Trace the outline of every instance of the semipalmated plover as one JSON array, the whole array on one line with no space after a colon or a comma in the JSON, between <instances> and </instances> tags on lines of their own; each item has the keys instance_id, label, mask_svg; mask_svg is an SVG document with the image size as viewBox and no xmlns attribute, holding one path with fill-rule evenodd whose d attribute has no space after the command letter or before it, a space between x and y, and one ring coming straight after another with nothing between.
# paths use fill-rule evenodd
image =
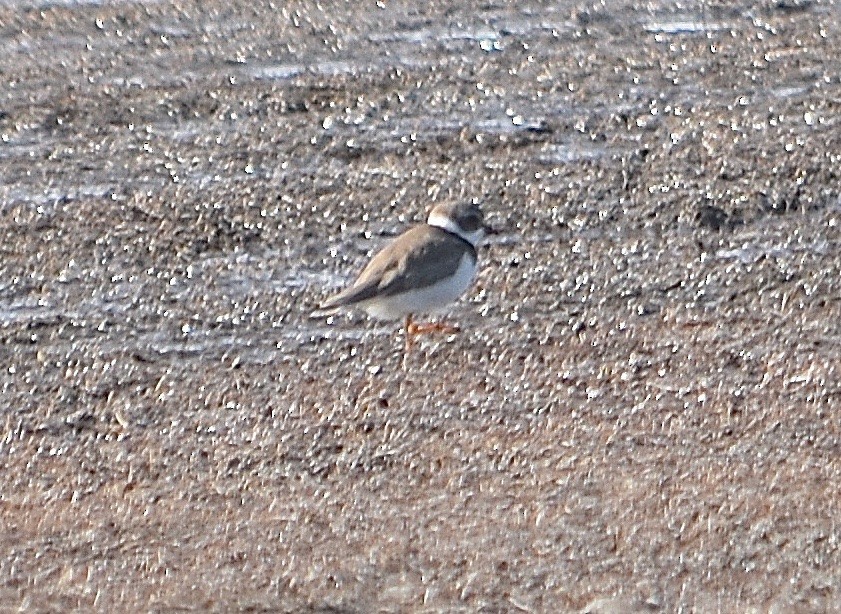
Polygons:
<instances>
[{"instance_id":1,"label":"semipalmated plover","mask_svg":"<svg viewBox=\"0 0 841 614\"><path fill-rule=\"evenodd\" d=\"M413 335L434 331L457 332L458 328L440 323L428 324L413 323L413 314L438 311L461 296L469 287L477 271L477 244L490 229L485 226L482 213L478 205L472 203L438 204L431 210L426 223L420 224L404 232L373 257L351 286L325 301L319 309L320 314L345 306L358 306L376 319L405 319L407 349L411 346Z\"/></svg>"}]
</instances>

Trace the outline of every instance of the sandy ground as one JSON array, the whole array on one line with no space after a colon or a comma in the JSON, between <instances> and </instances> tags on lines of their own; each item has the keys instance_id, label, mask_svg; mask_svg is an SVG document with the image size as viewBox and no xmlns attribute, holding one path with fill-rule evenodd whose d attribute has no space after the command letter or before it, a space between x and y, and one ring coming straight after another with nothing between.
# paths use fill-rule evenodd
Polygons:
<instances>
[{"instance_id":1,"label":"sandy ground","mask_svg":"<svg viewBox=\"0 0 841 614\"><path fill-rule=\"evenodd\" d=\"M841 192L841 6L825 0L737 3L462 2L91 2L0 2L0 296L0 610L417 612L841 612ZM458 336L425 338L401 369L403 339L396 326L349 313L329 319L308 317L315 304L347 282L371 254L439 201L476 197L503 233L481 248L482 271L473 290L448 315L464 329Z\"/></svg>"}]
</instances>

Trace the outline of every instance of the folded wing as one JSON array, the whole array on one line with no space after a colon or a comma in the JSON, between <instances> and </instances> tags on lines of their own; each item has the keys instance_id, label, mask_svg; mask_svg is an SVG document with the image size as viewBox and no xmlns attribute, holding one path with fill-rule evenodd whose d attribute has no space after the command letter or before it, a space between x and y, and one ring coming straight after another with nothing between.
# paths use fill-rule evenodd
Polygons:
<instances>
[{"instance_id":1,"label":"folded wing","mask_svg":"<svg viewBox=\"0 0 841 614\"><path fill-rule=\"evenodd\" d=\"M475 249L458 237L437 227L424 225L409 230L377 254L365 268L351 286L324 302L320 309L327 309L359 303L378 297L386 297L431 285L440 279L442 275L452 275L458 268L464 254L464 246L469 247L470 258L476 258Z\"/></svg>"}]
</instances>

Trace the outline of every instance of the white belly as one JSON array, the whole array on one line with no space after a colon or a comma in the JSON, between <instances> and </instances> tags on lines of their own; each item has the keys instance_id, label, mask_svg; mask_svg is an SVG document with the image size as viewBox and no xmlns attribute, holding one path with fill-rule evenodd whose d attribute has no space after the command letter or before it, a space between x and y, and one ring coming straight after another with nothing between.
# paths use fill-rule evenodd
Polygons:
<instances>
[{"instance_id":1,"label":"white belly","mask_svg":"<svg viewBox=\"0 0 841 614\"><path fill-rule=\"evenodd\" d=\"M361 304L362 308L370 315L378 319L389 320L402 318L409 314L419 314L437 311L445 307L460 297L470 286L475 276L478 266L476 261L467 255L463 256L458 268L453 276L438 283L424 288L393 296L376 298Z\"/></svg>"}]
</instances>

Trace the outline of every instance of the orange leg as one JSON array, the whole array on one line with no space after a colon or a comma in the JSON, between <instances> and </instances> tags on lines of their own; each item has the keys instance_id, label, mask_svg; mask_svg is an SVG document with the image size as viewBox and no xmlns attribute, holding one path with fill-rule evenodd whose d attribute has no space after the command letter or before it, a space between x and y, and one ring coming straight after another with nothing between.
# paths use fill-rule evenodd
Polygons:
<instances>
[{"instance_id":1,"label":"orange leg","mask_svg":"<svg viewBox=\"0 0 841 614\"><path fill-rule=\"evenodd\" d=\"M411 313L406 316L405 327L405 343L404 360L406 355L410 352L413 346L413 330L414 326L413 317Z\"/></svg>"},{"instance_id":2,"label":"orange leg","mask_svg":"<svg viewBox=\"0 0 841 614\"><path fill-rule=\"evenodd\" d=\"M425 334L435 332L440 332L446 334L452 334L460 332L460 328L458 326L452 325L442 322L430 322L432 323L412 324L412 333L416 335L419 334Z\"/></svg>"},{"instance_id":3,"label":"orange leg","mask_svg":"<svg viewBox=\"0 0 841 614\"><path fill-rule=\"evenodd\" d=\"M460 327L441 322L421 323L414 323L412 314L408 314L405 324L406 338L406 352L412 349L415 335L437 332L448 334L452 334L460 332Z\"/></svg>"}]
</instances>

